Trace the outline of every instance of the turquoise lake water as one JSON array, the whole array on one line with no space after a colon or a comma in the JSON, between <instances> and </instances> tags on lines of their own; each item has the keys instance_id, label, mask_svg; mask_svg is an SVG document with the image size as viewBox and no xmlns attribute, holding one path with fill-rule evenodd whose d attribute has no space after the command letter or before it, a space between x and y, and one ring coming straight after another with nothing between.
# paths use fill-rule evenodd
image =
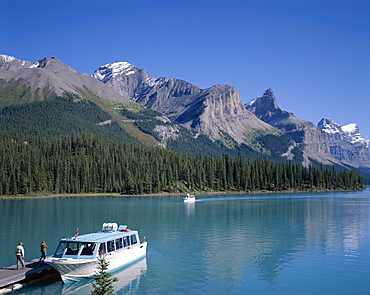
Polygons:
<instances>
[{"instance_id":1,"label":"turquoise lake water","mask_svg":"<svg viewBox=\"0 0 370 295\"><path fill-rule=\"evenodd\" d=\"M116 294L309 294L370 294L370 190L355 192L283 194L197 195L197 201L192 204L182 202L180 196L115 197L63 197L43 199L26 199L0 200L0 267L15 264L14 249L20 240L24 243L27 261L39 257L39 243L45 239L48 245L48 256L53 253L60 238L74 236L77 226L81 234L100 230L103 222L116 222L120 224L127 224L129 228L138 230L141 237L145 236L148 243L147 257L115 274L120 279L115 285ZM90 294L91 286L89 279L80 283L64 285L60 282L34 287L26 287L13 294Z\"/></svg>"}]
</instances>

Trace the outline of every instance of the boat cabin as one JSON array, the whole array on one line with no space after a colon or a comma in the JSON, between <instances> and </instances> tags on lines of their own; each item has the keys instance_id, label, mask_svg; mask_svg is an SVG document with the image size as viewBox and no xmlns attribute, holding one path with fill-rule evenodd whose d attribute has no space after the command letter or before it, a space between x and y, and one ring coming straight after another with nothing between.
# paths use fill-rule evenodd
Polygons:
<instances>
[{"instance_id":1,"label":"boat cabin","mask_svg":"<svg viewBox=\"0 0 370 295\"><path fill-rule=\"evenodd\" d=\"M138 232L129 230L126 225L120 225L118 228L117 224L104 223L101 232L83 235L73 238L68 238L60 240L59 244L55 252L53 257L60 258L77 258L81 259L88 258L94 258L101 255L125 249L140 243Z\"/></svg>"}]
</instances>

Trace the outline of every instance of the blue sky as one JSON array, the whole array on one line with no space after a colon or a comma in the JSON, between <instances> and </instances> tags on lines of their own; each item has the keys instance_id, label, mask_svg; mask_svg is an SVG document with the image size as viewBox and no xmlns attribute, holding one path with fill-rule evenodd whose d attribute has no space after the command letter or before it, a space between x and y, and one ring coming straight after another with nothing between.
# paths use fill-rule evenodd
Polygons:
<instances>
[{"instance_id":1,"label":"blue sky","mask_svg":"<svg viewBox=\"0 0 370 295\"><path fill-rule=\"evenodd\" d=\"M275 0L162 0L151 1L141 0L100 1L88 0L42 1L0 0L0 53L11 55L24 60L34 61L52 55L78 71L90 74L98 67L109 62L126 61L146 70L153 77L174 77L185 80L202 88L207 88L217 84L230 84L240 92L244 103L262 95L264 89L273 88L280 108L294 113L298 118L316 123L323 117L328 117L342 125L354 122L358 124L364 137L370 140L370 1L356 0Z\"/></svg>"}]
</instances>

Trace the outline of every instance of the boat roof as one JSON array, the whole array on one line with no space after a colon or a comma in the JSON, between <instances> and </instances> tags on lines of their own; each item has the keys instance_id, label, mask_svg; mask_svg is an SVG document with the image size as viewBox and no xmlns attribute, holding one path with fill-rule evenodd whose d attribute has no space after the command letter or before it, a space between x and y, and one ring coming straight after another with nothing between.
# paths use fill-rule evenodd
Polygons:
<instances>
[{"instance_id":1,"label":"boat roof","mask_svg":"<svg viewBox=\"0 0 370 295\"><path fill-rule=\"evenodd\" d=\"M86 234L80 235L77 238L73 237L64 238L59 241L61 242L102 242L107 241L121 237L130 236L128 235L137 234L139 233L135 230L123 231L127 226L120 225L117 231L101 231L93 233Z\"/></svg>"}]
</instances>

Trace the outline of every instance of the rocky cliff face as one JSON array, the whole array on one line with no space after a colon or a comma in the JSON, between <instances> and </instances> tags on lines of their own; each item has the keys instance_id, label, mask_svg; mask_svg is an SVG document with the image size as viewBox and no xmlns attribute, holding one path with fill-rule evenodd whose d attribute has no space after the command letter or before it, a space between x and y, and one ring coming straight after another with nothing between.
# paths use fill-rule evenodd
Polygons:
<instances>
[{"instance_id":1,"label":"rocky cliff face","mask_svg":"<svg viewBox=\"0 0 370 295\"><path fill-rule=\"evenodd\" d=\"M361 134L357 125L353 123L348 125L342 126L332 120L327 118L323 118L318 124L318 128L325 132L328 136L329 140L330 153L337 159L343 163L350 165L357 168L370 168L370 152L368 148L369 144L369 140L362 138Z\"/></svg>"},{"instance_id":2,"label":"rocky cliff face","mask_svg":"<svg viewBox=\"0 0 370 295\"><path fill-rule=\"evenodd\" d=\"M325 164L339 163L339 161L330 154L329 140L325 132L323 132L310 122L301 120L295 117L294 114L280 109L276 101L276 98L272 89L267 89L262 96L253 100L249 103L245 105L247 109L254 113L258 118L271 125L277 128L283 132L291 136L297 144L299 148L303 150L307 156Z\"/></svg>"},{"instance_id":3,"label":"rocky cliff face","mask_svg":"<svg viewBox=\"0 0 370 295\"><path fill-rule=\"evenodd\" d=\"M207 89L201 89L194 85L185 81L173 78L169 79L163 78L156 79L148 75L145 71L125 62L108 64L99 68L94 72L93 76L111 87L123 95L145 106L161 113L173 121L198 132L209 136L213 139L220 139L224 131L233 138L236 142L241 143L245 141L245 133L254 129L267 130L273 128L261 120L249 111L245 109L238 92L234 87L227 85L216 85Z\"/></svg>"}]
</instances>

